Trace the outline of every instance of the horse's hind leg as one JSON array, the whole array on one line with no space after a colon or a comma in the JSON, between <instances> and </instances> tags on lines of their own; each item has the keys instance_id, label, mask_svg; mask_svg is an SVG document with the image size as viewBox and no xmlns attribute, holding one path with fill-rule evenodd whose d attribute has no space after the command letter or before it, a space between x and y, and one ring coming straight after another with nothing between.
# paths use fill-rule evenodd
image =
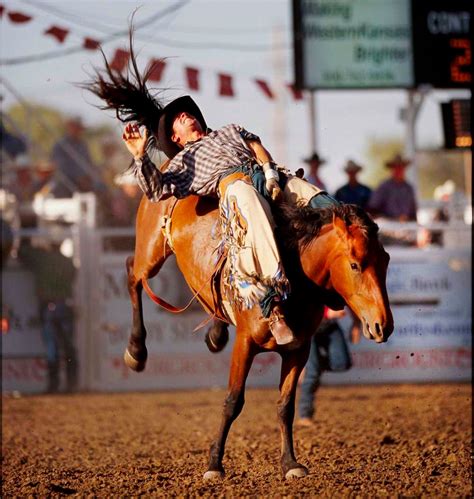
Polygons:
<instances>
[{"instance_id":1,"label":"horse's hind leg","mask_svg":"<svg viewBox=\"0 0 474 499\"><path fill-rule=\"evenodd\" d=\"M278 417L281 434L281 465L284 478L299 478L307 475L308 470L296 461L293 444L293 424L295 409L295 398L298 379L306 363L309 352L309 345L306 345L298 350L282 353L282 365L280 385L280 397L278 403Z\"/></svg>"},{"instance_id":2,"label":"horse's hind leg","mask_svg":"<svg viewBox=\"0 0 474 499\"><path fill-rule=\"evenodd\" d=\"M239 416L244 404L244 400L245 382L255 354L250 343L245 334L238 333L235 340L231 363L228 394L225 400L221 423L217 438L211 445L208 471L204 475L204 480L224 477L224 470L222 463L227 435L233 422Z\"/></svg>"}]
</instances>

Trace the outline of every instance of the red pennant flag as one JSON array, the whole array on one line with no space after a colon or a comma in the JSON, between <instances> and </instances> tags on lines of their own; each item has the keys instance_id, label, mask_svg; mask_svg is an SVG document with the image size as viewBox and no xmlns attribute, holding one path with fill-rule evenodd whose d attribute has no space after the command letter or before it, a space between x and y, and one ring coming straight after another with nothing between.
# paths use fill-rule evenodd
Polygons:
<instances>
[{"instance_id":1,"label":"red pennant flag","mask_svg":"<svg viewBox=\"0 0 474 499\"><path fill-rule=\"evenodd\" d=\"M100 42L96 40L89 38L85 37L87 38L84 38L83 47L88 50L95 50L99 48L100 46Z\"/></svg>"},{"instance_id":2,"label":"red pennant flag","mask_svg":"<svg viewBox=\"0 0 474 499\"><path fill-rule=\"evenodd\" d=\"M197 91L198 89L199 91L199 70L194 68L189 67L185 67L187 81L189 89Z\"/></svg>"},{"instance_id":3,"label":"red pennant flag","mask_svg":"<svg viewBox=\"0 0 474 499\"><path fill-rule=\"evenodd\" d=\"M0 17L3 17L3 14L5 10L5 7L4 6L0 4Z\"/></svg>"},{"instance_id":4,"label":"red pennant flag","mask_svg":"<svg viewBox=\"0 0 474 499\"><path fill-rule=\"evenodd\" d=\"M24 23L29 21L33 18L32 17L19 12L8 12L8 16L11 21L15 23Z\"/></svg>"},{"instance_id":5,"label":"red pennant flag","mask_svg":"<svg viewBox=\"0 0 474 499\"><path fill-rule=\"evenodd\" d=\"M53 36L59 43L63 43L69 33L69 31L64 29L57 26L51 26L49 29L44 32L44 34Z\"/></svg>"},{"instance_id":6,"label":"red pennant flag","mask_svg":"<svg viewBox=\"0 0 474 499\"><path fill-rule=\"evenodd\" d=\"M267 83L265 81L256 79L255 81L260 88L265 94L268 98L273 99L274 99L274 95Z\"/></svg>"},{"instance_id":7,"label":"red pennant flag","mask_svg":"<svg viewBox=\"0 0 474 499\"><path fill-rule=\"evenodd\" d=\"M115 52L114 57L111 63L110 64L110 68L115 71L120 72L124 70L127 66L129 61L130 56L130 52L126 51L122 49L117 49Z\"/></svg>"},{"instance_id":8,"label":"red pennant flag","mask_svg":"<svg viewBox=\"0 0 474 499\"><path fill-rule=\"evenodd\" d=\"M232 86L232 77L231 75L223 74L218 74L219 78L219 95L224 96L234 96L234 92Z\"/></svg>"},{"instance_id":9,"label":"red pennant flag","mask_svg":"<svg viewBox=\"0 0 474 499\"><path fill-rule=\"evenodd\" d=\"M153 59L151 62L149 68L150 66L149 80L157 82L161 81L164 69L165 69L166 63L161 59Z\"/></svg>"},{"instance_id":10,"label":"red pennant flag","mask_svg":"<svg viewBox=\"0 0 474 499\"><path fill-rule=\"evenodd\" d=\"M294 99L297 100L302 100L303 98L303 94L302 90L298 89L292 84L287 84L288 87L292 94Z\"/></svg>"}]
</instances>

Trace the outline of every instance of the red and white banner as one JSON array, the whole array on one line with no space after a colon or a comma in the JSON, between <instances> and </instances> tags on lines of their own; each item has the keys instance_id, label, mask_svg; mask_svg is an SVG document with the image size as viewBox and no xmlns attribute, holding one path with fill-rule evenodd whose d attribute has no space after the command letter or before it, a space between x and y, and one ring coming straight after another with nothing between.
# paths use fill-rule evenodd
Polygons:
<instances>
[{"instance_id":1,"label":"red and white banner","mask_svg":"<svg viewBox=\"0 0 474 499\"><path fill-rule=\"evenodd\" d=\"M215 75L217 79L217 95L228 98L232 98L236 97L235 84L233 75L217 71ZM202 70L197 67L191 67L187 66L183 68L183 78L186 83L187 87L190 91L198 91L202 90L201 76ZM130 57L129 51L121 48L116 48L113 52L113 56L108 56L111 68L116 71L121 72L127 70ZM70 31L68 28L56 25L52 25L42 33L52 38L58 43L63 44L67 41ZM22 12L19 12L7 10L5 6L0 5L0 18L6 11L8 19L13 23L18 24L25 24L31 21L33 17ZM271 84L264 79L254 78L253 82L257 91L259 92L261 96L271 100L275 100L276 96ZM150 81L157 82L162 81L166 63L164 59L156 58L152 58L149 64L154 67L150 76ZM82 41L82 47L86 50L98 50L101 45L100 40L88 37L84 37ZM303 94L301 90L295 89L293 85L289 83L286 86L290 95L295 101L299 101L303 99Z\"/></svg>"}]
</instances>

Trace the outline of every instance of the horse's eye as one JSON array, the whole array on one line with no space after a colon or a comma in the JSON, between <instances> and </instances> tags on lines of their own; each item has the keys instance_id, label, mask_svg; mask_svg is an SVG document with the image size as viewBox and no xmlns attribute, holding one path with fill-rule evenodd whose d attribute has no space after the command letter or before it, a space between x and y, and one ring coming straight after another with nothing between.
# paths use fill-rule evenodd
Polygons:
<instances>
[{"instance_id":1,"label":"horse's eye","mask_svg":"<svg viewBox=\"0 0 474 499\"><path fill-rule=\"evenodd\" d=\"M359 267L358 266L356 263L351 263L351 269L354 270L358 270Z\"/></svg>"}]
</instances>

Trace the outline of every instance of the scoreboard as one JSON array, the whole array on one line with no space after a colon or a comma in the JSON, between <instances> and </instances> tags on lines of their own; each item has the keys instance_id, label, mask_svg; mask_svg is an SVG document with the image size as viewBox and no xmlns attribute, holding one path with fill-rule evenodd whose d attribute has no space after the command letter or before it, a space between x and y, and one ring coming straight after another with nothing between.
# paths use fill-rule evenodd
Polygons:
<instances>
[{"instance_id":1,"label":"scoreboard","mask_svg":"<svg viewBox=\"0 0 474 499\"><path fill-rule=\"evenodd\" d=\"M447 102L441 103L444 137L446 149L466 148L470 148L472 144L470 116L470 100L466 99L454 99Z\"/></svg>"},{"instance_id":2,"label":"scoreboard","mask_svg":"<svg viewBox=\"0 0 474 499\"><path fill-rule=\"evenodd\" d=\"M470 87L472 80L472 64L471 45L472 21L471 17L473 0L412 0L412 27L415 86L428 84L436 88L444 88L449 89Z\"/></svg>"},{"instance_id":3,"label":"scoreboard","mask_svg":"<svg viewBox=\"0 0 474 499\"><path fill-rule=\"evenodd\" d=\"M305 89L415 88L423 84L442 89L455 89L470 88L472 84L472 56L471 52L473 0L338 0L293 0L294 64L296 88Z\"/></svg>"}]
</instances>

